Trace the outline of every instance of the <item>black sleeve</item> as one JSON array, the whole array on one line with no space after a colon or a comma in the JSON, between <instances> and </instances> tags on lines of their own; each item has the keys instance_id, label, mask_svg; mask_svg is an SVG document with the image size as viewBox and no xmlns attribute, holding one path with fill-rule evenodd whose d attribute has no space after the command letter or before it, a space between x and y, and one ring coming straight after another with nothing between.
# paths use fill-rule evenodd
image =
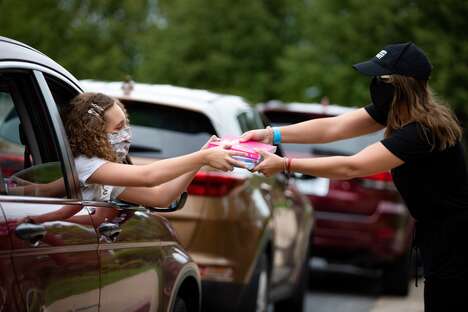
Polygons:
<instances>
[{"instance_id":1,"label":"black sleeve","mask_svg":"<svg viewBox=\"0 0 468 312\"><path fill-rule=\"evenodd\" d=\"M430 154L433 149L431 135L428 129L424 128L419 123L411 123L401 128L396 130L388 137L382 140L381 143L393 154L403 161L408 162L420 159Z\"/></svg>"},{"instance_id":2,"label":"black sleeve","mask_svg":"<svg viewBox=\"0 0 468 312\"><path fill-rule=\"evenodd\" d=\"M388 111L386 111L380 107L375 105L376 104L370 104L366 106L365 109L370 116L377 122L382 125L386 126L387 121Z\"/></svg>"}]
</instances>

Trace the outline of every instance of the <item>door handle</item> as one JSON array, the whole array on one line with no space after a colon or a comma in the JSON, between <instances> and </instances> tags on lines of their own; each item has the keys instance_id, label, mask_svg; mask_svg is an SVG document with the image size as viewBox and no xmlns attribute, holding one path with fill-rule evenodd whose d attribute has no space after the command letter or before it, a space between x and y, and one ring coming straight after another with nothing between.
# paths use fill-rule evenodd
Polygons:
<instances>
[{"instance_id":1,"label":"door handle","mask_svg":"<svg viewBox=\"0 0 468 312\"><path fill-rule=\"evenodd\" d=\"M44 225L40 224L24 223L22 223L15 227L15 233L17 237L23 240L28 241L35 247L39 245L39 243L45 236L47 232L47 231Z\"/></svg>"},{"instance_id":2,"label":"door handle","mask_svg":"<svg viewBox=\"0 0 468 312\"><path fill-rule=\"evenodd\" d=\"M99 224L98 231L102 238L103 237L109 242L115 242L120 234L122 230L119 225L113 223L105 222L100 225Z\"/></svg>"}]
</instances>

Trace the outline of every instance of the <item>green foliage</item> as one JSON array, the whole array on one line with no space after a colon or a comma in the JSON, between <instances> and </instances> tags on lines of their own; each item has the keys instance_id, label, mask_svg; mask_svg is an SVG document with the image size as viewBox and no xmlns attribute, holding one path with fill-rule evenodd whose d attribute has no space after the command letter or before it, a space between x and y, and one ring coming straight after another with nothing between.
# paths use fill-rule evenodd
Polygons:
<instances>
[{"instance_id":1,"label":"green foliage","mask_svg":"<svg viewBox=\"0 0 468 312\"><path fill-rule=\"evenodd\" d=\"M284 0L262 1L239 0L234 3L229 0L208 1L204 0L169 0L160 2L161 21L154 32L155 40L147 40L143 53L143 60L149 66L142 66L137 73L137 78L162 83L171 83L187 86L212 89L224 92L240 94L255 99L266 99L273 93L272 86L275 70L275 61L277 56L284 48L284 41L288 39L290 29L283 27L290 10Z\"/></svg>"},{"instance_id":2,"label":"green foliage","mask_svg":"<svg viewBox=\"0 0 468 312\"><path fill-rule=\"evenodd\" d=\"M431 84L436 91L460 112L468 113L464 104L468 99L468 44L464 31L467 24L468 6L465 0L426 1L422 0L241 0L237 1L221 0L212 1L204 0L60 0L24 1L0 0L0 34L28 43L46 53L67 68L79 78L92 78L110 80L122 80L128 73L137 81L155 83L168 83L242 95L254 101L262 101L274 98L290 101L317 101L326 94L334 103L359 106L369 102L367 86L369 79L352 70L351 64L373 57L386 43L413 41L427 52L434 66Z\"/></svg>"},{"instance_id":3,"label":"green foliage","mask_svg":"<svg viewBox=\"0 0 468 312\"><path fill-rule=\"evenodd\" d=\"M314 0L305 3L300 17L303 33L300 41L288 47L285 57L277 61L283 78L277 85L286 100L306 101L317 100L326 95L335 103L360 106L369 102L368 84L369 78L358 74L350 65L370 58L388 43L412 41L425 50L434 65L434 70L430 82L436 92L460 110L464 108L468 97L467 88L468 44L463 29L467 23L465 17L468 13L468 5L464 0L432 1L376 0L372 1L360 0ZM312 86L320 90L315 98L308 98L305 90Z\"/></svg>"}]
</instances>

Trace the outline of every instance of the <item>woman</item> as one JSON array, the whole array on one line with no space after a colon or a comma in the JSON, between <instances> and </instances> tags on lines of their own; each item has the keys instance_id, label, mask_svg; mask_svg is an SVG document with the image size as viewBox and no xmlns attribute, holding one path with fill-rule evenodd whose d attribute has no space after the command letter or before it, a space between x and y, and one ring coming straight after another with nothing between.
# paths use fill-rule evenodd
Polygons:
<instances>
[{"instance_id":1,"label":"woman","mask_svg":"<svg viewBox=\"0 0 468 312\"><path fill-rule=\"evenodd\" d=\"M432 95L428 82L432 67L424 52L412 43L388 45L372 59L354 66L359 72L373 77L370 86L371 104L361 109L335 117L318 119L279 128L249 131L243 135L243 140L254 140L269 143L324 143L363 135L386 128L384 139L351 156L324 157L311 159L289 159L262 152L264 159L254 170L270 175L283 170L336 179L348 179L367 176L379 172L391 170L394 182L412 215L417 220L415 245L421 249L425 276L425 311L458 311L463 304L468 278L468 258L466 244L468 237L464 228L468 226L468 187L463 148L461 144L462 130L453 114Z\"/></svg>"}]
</instances>

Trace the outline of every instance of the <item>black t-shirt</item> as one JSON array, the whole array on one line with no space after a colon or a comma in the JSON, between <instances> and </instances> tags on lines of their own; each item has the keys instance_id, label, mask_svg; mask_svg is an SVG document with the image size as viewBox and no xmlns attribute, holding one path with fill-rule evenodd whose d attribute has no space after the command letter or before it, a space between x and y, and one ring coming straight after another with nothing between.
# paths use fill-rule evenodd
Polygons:
<instances>
[{"instance_id":1,"label":"black t-shirt","mask_svg":"<svg viewBox=\"0 0 468 312\"><path fill-rule=\"evenodd\" d=\"M437 222L449 216L468 209L468 189L467 176L463 146L459 143L442 151L431 148L432 136L430 130L418 123L412 122L395 131L388 137L380 142L391 152L405 163L391 171L395 185L400 193L412 215L417 221ZM386 125L388 110L371 103L365 109L373 119L382 125Z\"/></svg>"}]
</instances>

